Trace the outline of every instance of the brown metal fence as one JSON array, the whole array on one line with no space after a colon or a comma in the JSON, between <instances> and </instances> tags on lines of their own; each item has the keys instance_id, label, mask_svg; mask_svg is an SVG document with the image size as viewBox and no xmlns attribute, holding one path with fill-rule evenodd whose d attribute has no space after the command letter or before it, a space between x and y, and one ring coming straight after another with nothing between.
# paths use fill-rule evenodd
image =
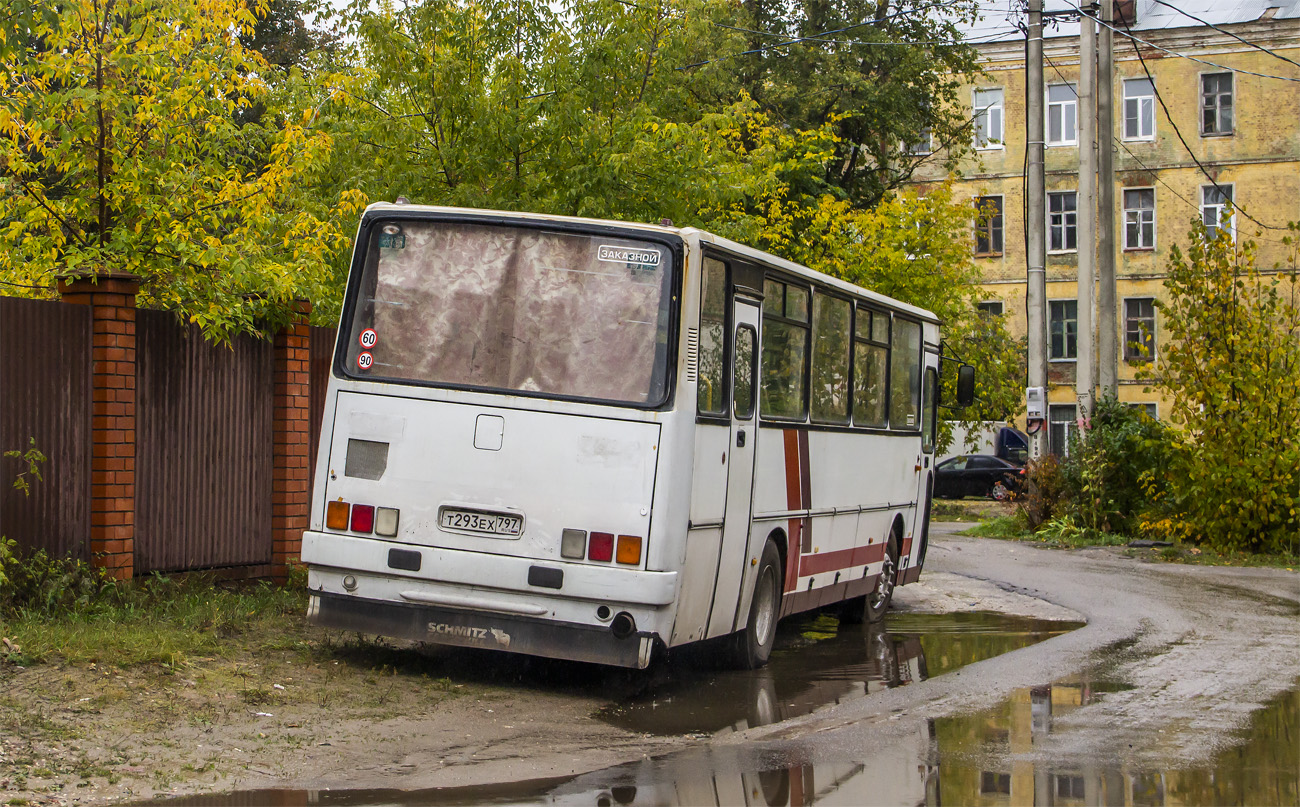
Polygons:
<instances>
[{"instance_id":1,"label":"brown metal fence","mask_svg":"<svg viewBox=\"0 0 1300 807\"><path fill-rule=\"evenodd\" d=\"M7 357L0 365L0 451L25 450L32 444L48 458L41 466L43 481L31 481L29 496L13 487L14 477L26 467L14 458L0 458L0 533L25 547L88 560L91 470L91 312L90 307L56 302L0 297L0 344L4 344Z\"/></svg>"},{"instance_id":2,"label":"brown metal fence","mask_svg":"<svg viewBox=\"0 0 1300 807\"><path fill-rule=\"evenodd\" d=\"M203 339L197 327L179 325L173 313L141 310L137 315L137 404L135 573L270 564L271 558L272 401L274 355L272 343L241 336L230 348L212 346Z\"/></svg>"}]
</instances>

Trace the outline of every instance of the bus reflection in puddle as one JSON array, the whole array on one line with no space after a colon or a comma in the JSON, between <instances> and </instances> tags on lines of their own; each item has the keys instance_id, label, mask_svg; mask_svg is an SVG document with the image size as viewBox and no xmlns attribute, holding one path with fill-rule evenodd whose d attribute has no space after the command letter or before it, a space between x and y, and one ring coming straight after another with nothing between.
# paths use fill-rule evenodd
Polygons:
<instances>
[{"instance_id":1,"label":"bus reflection in puddle","mask_svg":"<svg viewBox=\"0 0 1300 807\"><path fill-rule=\"evenodd\" d=\"M840 626L834 617L822 616L794 622L779 635L778 646L768 666L753 672L700 670L708 664L707 648L683 655L650 681L646 690L606 710L601 717L614 725L634 731L661 735L708 734L743 730L788 719L885 689L909 684L1073 630L1078 623L1053 622L989 613L932 614L894 613L881 625Z\"/></svg>"},{"instance_id":2,"label":"bus reflection in puddle","mask_svg":"<svg viewBox=\"0 0 1300 807\"><path fill-rule=\"evenodd\" d=\"M149 802L170 807L220 805L251 807L255 805L376 807L421 805L538 804L614 807L618 805L788 805L938 805L946 804L1164 807L1168 805L1229 804L1297 804L1296 758L1300 758L1300 689L1292 689L1252 715L1249 726L1215 760L1179 769L1151 769L1114 757L1046 760L1034 754L1047 736L1070 728L1059 719L1104 697L1116 687L1079 678L1048 685L1018 690L998 705L984 711L927 721L920 729L894 734L848 761L793 761L781 751L717 745L566 778L427 790L259 790Z\"/></svg>"}]
</instances>

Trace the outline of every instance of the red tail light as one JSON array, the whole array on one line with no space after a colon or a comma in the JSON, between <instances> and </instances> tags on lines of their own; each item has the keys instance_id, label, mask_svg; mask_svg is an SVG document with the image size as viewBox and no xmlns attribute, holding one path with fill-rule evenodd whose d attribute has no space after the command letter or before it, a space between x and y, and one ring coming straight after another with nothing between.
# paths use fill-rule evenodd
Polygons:
<instances>
[{"instance_id":1,"label":"red tail light","mask_svg":"<svg viewBox=\"0 0 1300 807\"><path fill-rule=\"evenodd\" d=\"M374 518L375 508L370 505L362 505L358 504L352 506L351 515L351 528L352 532L368 533L372 532L374 527Z\"/></svg>"},{"instance_id":2,"label":"red tail light","mask_svg":"<svg viewBox=\"0 0 1300 807\"><path fill-rule=\"evenodd\" d=\"M595 561L612 561L614 552L614 535L609 533L591 532L588 544L588 559Z\"/></svg>"}]
</instances>

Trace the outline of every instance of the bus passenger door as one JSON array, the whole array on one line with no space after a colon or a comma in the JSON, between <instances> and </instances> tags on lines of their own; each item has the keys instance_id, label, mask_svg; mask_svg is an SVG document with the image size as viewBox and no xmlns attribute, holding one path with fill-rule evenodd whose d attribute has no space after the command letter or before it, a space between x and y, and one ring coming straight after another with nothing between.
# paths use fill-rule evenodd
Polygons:
<instances>
[{"instance_id":1,"label":"bus passenger door","mask_svg":"<svg viewBox=\"0 0 1300 807\"><path fill-rule=\"evenodd\" d=\"M921 425L922 429L920 453L917 464L919 469L915 520L911 534L913 538L909 555L904 561L905 565L900 571L899 584L912 582L918 579L927 548L932 498L937 429L938 377L940 358L938 353L928 351L924 353L921 411Z\"/></svg>"},{"instance_id":2,"label":"bus passenger door","mask_svg":"<svg viewBox=\"0 0 1300 807\"><path fill-rule=\"evenodd\" d=\"M744 577L752 506L755 448L757 437L757 381L758 377L760 310L758 301L736 297L733 302L732 359L732 386L731 431L727 465L727 491L721 549L711 615L706 636L713 637L732 632L738 620L736 613L741 597L741 588Z\"/></svg>"}]
</instances>

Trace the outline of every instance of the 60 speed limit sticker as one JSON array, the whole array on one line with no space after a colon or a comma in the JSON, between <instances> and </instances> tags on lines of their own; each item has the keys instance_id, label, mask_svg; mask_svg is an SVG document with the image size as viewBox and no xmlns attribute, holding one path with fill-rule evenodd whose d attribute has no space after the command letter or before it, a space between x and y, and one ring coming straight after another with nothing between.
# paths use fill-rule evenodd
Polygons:
<instances>
[{"instance_id":1,"label":"60 speed limit sticker","mask_svg":"<svg viewBox=\"0 0 1300 807\"><path fill-rule=\"evenodd\" d=\"M367 328L360 333L359 338L359 343L362 348L366 350L370 350L377 344L378 338L376 330L372 328Z\"/></svg>"},{"instance_id":2,"label":"60 speed limit sticker","mask_svg":"<svg viewBox=\"0 0 1300 807\"><path fill-rule=\"evenodd\" d=\"M358 354L356 361L358 368L362 370L369 370L372 366L374 362L372 354L364 351Z\"/></svg>"}]
</instances>

